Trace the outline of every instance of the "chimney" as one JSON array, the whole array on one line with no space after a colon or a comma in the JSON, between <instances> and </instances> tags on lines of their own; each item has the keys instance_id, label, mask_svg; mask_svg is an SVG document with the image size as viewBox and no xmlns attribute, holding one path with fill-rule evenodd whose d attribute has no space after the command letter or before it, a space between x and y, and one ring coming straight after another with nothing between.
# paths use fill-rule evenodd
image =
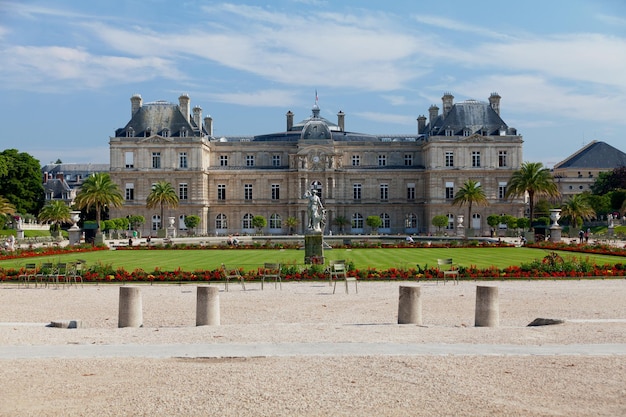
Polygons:
<instances>
[{"instance_id":1,"label":"chimney","mask_svg":"<svg viewBox=\"0 0 626 417\"><path fill-rule=\"evenodd\" d=\"M140 94L134 94L131 98L131 117L141 108L142 104L142 98Z\"/></svg>"},{"instance_id":2,"label":"chimney","mask_svg":"<svg viewBox=\"0 0 626 417\"><path fill-rule=\"evenodd\" d=\"M48 172L44 172L43 175L43 183L45 184L47 182L48 178Z\"/></svg>"},{"instance_id":3,"label":"chimney","mask_svg":"<svg viewBox=\"0 0 626 417\"><path fill-rule=\"evenodd\" d=\"M443 117L445 118L448 114L452 108L454 96L449 92L445 92L442 98L443 108Z\"/></svg>"},{"instance_id":4,"label":"chimney","mask_svg":"<svg viewBox=\"0 0 626 417\"><path fill-rule=\"evenodd\" d=\"M425 132L426 122L426 117L422 115L421 115L417 117L418 127L418 134L422 134Z\"/></svg>"},{"instance_id":5,"label":"chimney","mask_svg":"<svg viewBox=\"0 0 626 417\"><path fill-rule=\"evenodd\" d=\"M500 102L501 96L496 92L491 93L491 94L489 98L489 102L492 109L499 115L500 115Z\"/></svg>"},{"instance_id":6,"label":"chimney","mask_svg":"<svg viewBox=\"0 0 626 417\"><path fill-rule=\"evenodd\" d=\"M337 115L338 121L338 125L341 132L345 131L345 113L340 110Z\"/></svg>"},{"instance_id":7,"label":"chimney","mask_svg":"<svg viewBox=\"0 0 626 417\"><path fill-rule=\"evenodd\" d=\"M286 120L287 126L286 131L290 131L293 127L294 114L290 111L289 110L286 114Z\"/></svg>"},{"instance_id":8,"label":"chimney","mask_svg":"<svg viewBox=\"0 0 626 417\"><path fill-rule=\"evenodd\" d=\"M194 106L193 111L193 120L197 127L201 129L202 110L203 109L199 106Z\"/></svg>"},{"instance_id":9,"label":"chimney","mask_svg":"<svg viewBox=\"0 0 626 417\"><path fill-rule=\"evenodd\" d=\"M438 112L439 108L435 105L431 105L429 109L429 122L432 130L435 120L438 116Z\"/></svg>"},{"instance_id":10,"label":"chimney","mask_svg":"<svg viewBox=\"0 0 626 417\"><path fill-rule=\"evenodd\" d=\"M190 116L190 99L188 94L184 93L179 98L179 108L186 120L189 120Z\"/></svg>"},{"instance_id":11,"label":"chimney","mask_svg":"<svg viewBox=\"0 0 626 417\"><path fill-rule=\"evenodd\" d=\"M208 136L213 136L213 131L212 118L210 115L204 118L204 125L207 132Z\"/></svg>"}]
</instances>

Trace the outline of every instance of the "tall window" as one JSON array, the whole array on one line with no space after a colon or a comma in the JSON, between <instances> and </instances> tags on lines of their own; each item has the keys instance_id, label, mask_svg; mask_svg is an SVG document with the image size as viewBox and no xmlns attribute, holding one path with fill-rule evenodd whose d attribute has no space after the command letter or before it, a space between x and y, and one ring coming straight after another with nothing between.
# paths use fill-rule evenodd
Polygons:
<instances>
[{"instance_id":1,"label":"tall window","mask_svg":"<svg viewBox=\"0 0 626 417\"><path fill-rule=\"evenodd\" d=\"M389 197L389 185L387 184L380 184L380 199L383 201L387 201Z\"/></svg>"},{"instance_id":2,"label":"tall window","mask_svg":"<svg viewBox=\"0 0 626 417\"><path fill-rule=\"evenodd\" d=\"M363 216L359 213L355 213L352 217L352 221L351 221L353 230L354 229L363 229L364 219L363 221Z\"/></svg>"},{"instance_id":3,"label":"tall window","mask_svg":"<svg viewBox=\"0 0 626 417\"><path fill-rule=\"evenodd\" d=\"M134 153L132 152L125 152L125 168L134 168Z\"/></svg>"},{"instance_id":4,"label":"tall window","mask_svg":"<svg viewBox=\"0 0 626 417\"><path fill-rule=\"evenodd\" d=\"M352 166L360 166L360 155L352 155Z\"/></svg>"},{"instance_id":5,"label":"tall window","mask_svg":"<svg viewBox=\"0 0 626 417\"><path fill-rule=\"evenodd\" d=\"M472 159L472 167L480 167L481 165L481 156L480 151L472 151L472 155L471 153Z\"/></svg>"},{"instance_id":6,"label":"tall window","mask_svg":"<svg viewBox=\"0 0 626 417\"><path fill-rule=\"evenodd\" d=\"M246 155L246 166L250 167L254 166L254 155Z\"/></svg>"},{"instance_id":7,"label":"tall window","mask_svg":"<svg viewBox=\"0 0 626 417\"><path fill-rule=\"evenodd\" d=\"M381 224L381 228L388 229L390 228L390 217L387 213L383 213L379 215L382 222Z\"/></svg>"},{"instance_id":8,"label":"tall window","mask_svg":"<svg viewBox=\"0 0 626 417\"><path fill-rule=\"evenodd\" d=\"M501 199L505 199L506 195L506 187L507 183L505 182L499 182L498 189L498 198Z\"/></svg>"},{"instance_id":9,"label":"tall window","mask_svg":"<svg viewBox=\"0 0 626 417\"><path fill-rule=\"evenodd\" d=\"M185 152L180 152L179 155L179 168L186 169L184 168L188 168L187 153Z\"/></svg>"},{"instance_id":10,"label":"tall window","mask_svg":"<svg viewBox=\"0 0 626 417\"><path fill-rule=\"evenodd\" d=\"M161 153L159 152L152 152L152 168L157 169L161 168Z\"/></svg>"},{"instance_id":11,"label":"tall window","mask_svg":"<svg viewBox=\"0 0 626 417\"><path fill-rule=\"evenodd\" d=\"M188 198L188 184L186 183L179 183L179 200L187 200Z\"/></svg>"},{"instance_id":12,"label":"tall window","mask_svg":"<svg viewBox=\"0 0 626 417\"><path fill-rule=\"evenodd\" d=\"M450 151L446 151L445 154L445 166L448 167L454 167L454 152Z\"/></svg>"},{"instance_id":13,"label":"tall window","mask_svg":"<svg viewBox=\"0 0 626 417\"><path fill-rule=\"evenodd\" d=\"M361 198L362 186L360 183L357 183L353 184L353 199L356 200L360 200Z\"/></svg>"},{"instance_id":14,"label":"tall window","mask_svg":"<svg viewBox=\"0 0 626 417\"><path fill-rule=\"evenodd\" d=\"M216 216L215 225L216 229L227 229L227 216L224 214L221 213Z\"/></svg>"},{"instance_id":15,"label":"tall window","mask_svg":"<svg viewBox=\"0 0 626 417\"><path fill-rule=\"evenodd\" d=\"M126 183L125 188L125 200L129 201L134 200L134 184L132 183Z\"/></svg>"},{"instance_id":16,"label":"tall window","mask_svg":"<svg viewBox=\"0 0 626 417\"><path fill-rule=\"evenodd\" d=\"M448 199L453 199L454 197L454 183L452 182L446 182L445 185L445 198Z\"/></svg>"},{"instance_id":17,"label":"tall window","mask_svg":"<svg viewBox=\"0 0 626 417\"><path fill-rule=\"evenodd\" d=\"M387 164L387 157L385 154L382 154L378 155L378 165L381 166L386 166Z\"/></svg>"},{"instance_id":18,"label":"tall window","mask_svg":"<svg viewBox=\"0 0 626 417\"><path fill-rule=\"evenodd\" d=\"M188 230L186 224L185 225L186 214L185 216L184 214L179 216L179 229L182 230Z\"/></svg>"},{"instance_id":19,"label":"tall window","mask_svg":"<svg viewBox=\"0 0 626 417\"><path fill-rule=\"evenodd\" d=\"M276 213L275 213L270 216L269 223L269 228L272 229L281 229L282 227L282 221L280 216Z\"/></svg>"},{"instance_id":20,"label":"tall window","mask_svg":"<svg viewBox=\"0 0 626 417\"><path fill-rule=\"evenodd\" d=\"M227 200L226 199L226 185L224 184L218 184L217 187L217 199L221 201Z\"/></svg>"},{"instance_id":21,"label":"tall window","mask_svg":"<svg viewBox=\"0 0 626 417\"><path fill-rule=\"evenodd\" d=\"M253 215L249 213L248 213L244 215L242 219L242 228L245 229L252 229L253 227L252 221L253 217Z\"/></svg>"},{"instance_id":22,"label":"tall window","mask_svg":"<svg viewBox=\"0 0 626 417\"><path fill-rule=\"evenodd\" d=\"M252 184L244 184L244 199L247 200L252 200Z\"/></svg>"},{"instance_id":23,"label":"tall window","mask_svg":"<svg viewBox=\"0 0 626 417\"><path fill-rule=\"evenodd\" d=\"M407 200L415 200L415 185L414 183L411 183L407 184Z\"/></svg>"},{"instance_id":24,"label":"tall window","mask_svg":"<svg viewBox=\"0 0 626 417\"><path fill-rule=\"evenodd\" d=\"M506 167L507 165L507 151L499 151L498 160L498 166L501 167Z\"/></svg>"},{"instance_id":25,"label":"tall window","mask_svg":"<svg viewBox=\"0 0 626 417\"><path fill-rule=\"evenodd\" d=\"M160 229L161 227L161 220L159 215L153 215L152 218L152 223L151 221L152 226L151 230L154 231L156 231Z\"/></svg>"},{"instance_id":26,"label":"tall window","mask_svg":"<svg viewBox=\"0 0 626 417\"><path fill-rule=\"evenodd\" d=\"M278 184L272 184L271 187L271 199L274 200L279 200L280 198L280 185Z\"/></svg>"},{"instance_id":27,"label":"tall window","mask_svg":"<svg viewBox=\"0 0 626 417\"><path fill-rule=\"evenodd\" d=\"M404 162L405 166L412 166L413 164L413 155L411 154L405 154L404 157Z\"/></svg>"},{"instance_id":28,"label":"tall window","mask_svg":"<svg viewBox=\"0 0 626 417\"><path fill-rule=\"evenodd\" d=\"M281 156L279 155L272 155L272 166L277 167L281 166Z\"/></svg>"},{"instance_id":29,"label":"tall window","mask_svg":"<svg viewBox=\"0 0 626 417\"><path fill-rule=\"evenodd\" d=\"M454 228L454 214L450 213L447 214L448 220L448 224L446 227L447 230L453 230Z\"/></svg>"},{"instance_id":30,"label":"tall window","mask_svg":"<svg viewBox=\"0 0 626 417\"><path fill-rule=\"evenodd\" d=\"M227 166L228 166L228 156L226 155L220 155L220 166L224 167Z\"/></svg>"},{"instance_id":31,"label":"tall window","mask_svg":"<svg viewBox=\"0 0 626 417\"><path fill-rule=\"evenodd\" d=\"M405 228L410 229L416 229L417 227L417 216L413 213L411 213L407 215L405 221Z\"/></svg>"}]
</instances>

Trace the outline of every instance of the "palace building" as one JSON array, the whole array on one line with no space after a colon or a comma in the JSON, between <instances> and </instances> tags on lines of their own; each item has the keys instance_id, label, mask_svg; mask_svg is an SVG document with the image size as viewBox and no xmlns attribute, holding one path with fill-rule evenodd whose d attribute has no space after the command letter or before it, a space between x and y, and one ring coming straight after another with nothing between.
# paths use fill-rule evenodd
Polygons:
<instances>
[{"instance_id":1,"label":"palace building","mask_svg":"<svg viewBox=\"0 0 626 417\"><path fill-rule=\"evenodd\" d=\"M284 131L253 136L214 137L212 117L203 117L201 107L191 109L189 95L179 96L178 104L162 101L144 103L140 95L131 96L131 120L110 139L110 175L125 193L124 207L111 209L111 218L142 214L147 219L142 234L156 234L156 230L168 225L160 216L160 209L146 209L146 200L154 183L164 180L172 184L180 200L178 208L166 208L164 217L173 217L178 230L185 230L184 217L197 214L202 220L197 233L212 235L251 234L256 232L251 219L258 214L268 219L264 234L304 233L306 225L306 191L316 190L327 212L325 233L366 234L371 232L366 223L367 216L379 216L382 221L378 234L425 234L437 231L431 222L436 214L449 217L448 232L454 235L459 215L467 215L467 208L451 205L456 192L469 179L478 181L485 191L490 205L472 207L472 219L465 219L463 226L476 235L488 234L487 216L494 214L524 215L523 199L505 200L506 185L511 175L522 163L522 137L500 117L500 96L493 92L487 102L469 100L455 103L452 95L447 93L442 96L442 113L435 104L428 109L428 117L417 116L416 131L405 135L382 135L352 132L348 128L346 113L338 110L336 123L320 116L320 109L316 100L309 117L297 123L293 112L287 111Z\"/></svg>"}]
</instances>

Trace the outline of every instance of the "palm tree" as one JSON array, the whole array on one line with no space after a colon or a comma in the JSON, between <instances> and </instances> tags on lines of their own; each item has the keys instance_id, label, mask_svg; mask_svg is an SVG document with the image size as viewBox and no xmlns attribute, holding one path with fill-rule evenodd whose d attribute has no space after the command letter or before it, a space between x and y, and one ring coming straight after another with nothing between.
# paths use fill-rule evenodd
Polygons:
<instances>
[{"instance_id":1,"label":"palm tree","mask_svg":"<svg viewBox=\"0 0 626 417\"><path fill-rule=\"evenodd\" d=\"M507 185L506 197L519 197L528 192L530 211L530 216L531 226L534 215L534 209L535 197L543 196L552 197L558 197L560 194L557 186L548 168L545 168L541 162L526 162L521 165L520 169L513 173Z\"/></svg>"},{"instance_id":2,"label":"palm tree","mask_svg":"<svg viewBox=\"0 0 626 417\"><path fill-rule=\"evenodd\" d=\"M71 217L70 208L64 201L58 200L54 200L45 205L40 212L38 217L40 222L52 222L51 231L57 232L59 228L62 223L67 223L71 222Z\"/></svg>"},{"instance_id":3,"label":"palm tree","mask_svg":"<svg viewBox=\"0 0 626 417\"><path fill-rule=\"evenodd\" d=\"M104 172L95 173L88 177L83 183L80 190L76 196L75 203L78 209L86 209L87 211L94 208L96 212L96 221L97 225L96 234L100 233L101 212L108 206L113 207L118 207L122 206L124 199L122 194L117 184L112 181L109 174Z\"/></svg>"},{"instance_id":4,"label":"palm tree","mask_svg":"<svg viewBox=\"0 0 626 417\"><path fill-rule=\"evenodd\" d=\"M163 228L164 206L175 208L178 207L179 199L174 189L170 183L166 181L159 181L153 185L150 193L147 198L147 202L146 207L150 209L160 207L161 230Z\"/></svg>"},{"instance_id":5,"label":"palm tree","mask_svg":"<svg viewBox=\"0 0 626 417\"><path fill-rule=\"evenodd\" d=\"M575 194L568 199L562 206L561 216L570 218L571 227L578 227L578 219L589 220L596 216L595 210L591 206L585 197L581 194Z\"/></svg>"},{"instance_id":6,"label":"palm tree","mask_svg":"<svg viewBox=\"0 0 626 417\"><path fill-rule=\"evenodd\" d=\"M15 214L15 205L11 204L9 200L2 196L0 196L0 215L11 215Z\"/></svg>"},{"instance_id":7,"label":"palm tree","mask_svg":"<svg viewBox=\"0 0 626 417\"><path fill-rule=\"evenodd\" d=\"M344 227L350 225L351 221L347 218L343 216L337 216L336 218L335 216L333 223L339 227L339 233L343 235L344 229Z\"/></svg>"},{"instance_id":8,"label":"palm tree","mask_svg":"<svg viewBox=\"0 0 626 417\"><path fill-rule=\"evenodd\" d=\"M459 190L454 197L452 204L462 206L467 203L468 205L468 224L471 224L472 208L473 204L481 205L485 206L489 204L484 191L479 183L473 180L468 179Z\"/></svg>"}]
</instances>

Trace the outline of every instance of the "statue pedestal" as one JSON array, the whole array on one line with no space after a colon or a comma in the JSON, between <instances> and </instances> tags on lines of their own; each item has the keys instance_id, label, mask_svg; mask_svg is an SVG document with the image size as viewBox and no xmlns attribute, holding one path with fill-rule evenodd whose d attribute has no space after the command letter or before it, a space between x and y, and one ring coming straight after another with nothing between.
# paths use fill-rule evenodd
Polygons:
<instances>
[{"instance_id":1,"label":"statue pedestal","mask_svg":"<svg viewBox=\"0 0 626 417\"><path fill-rule=\"evenodd\" d=\"M176 228L174 227L168 227L167 229L167 233L166 237L169 238L175 238L176 236Z\"/></svg>"},{"instance_id":2,"label":"statue pedestal","mask_svg":"<svg viewBox=\"0 0 626 417\"><path fill-rule=\"evenodd\" d=\"M609 226L608 229L607 233L608 237L613 237L614 235L614 228L613 226Z\"/></svg>"},{"instance_id":3,"label":"statue pedestal","mask_svg":"<svg viewBox=\"0 0 626 417\"><path fill-rule=\"evenodd\" d=\"M550 241L554 243L562 241L561 240L562 232L562 228L559 226L551 226L550 229Z\"/></svg>"},{"instance_id":4,"label":"statue pedestal","mask_svg":"<svg viewBox=\"0 0 626 417\"><path fill-rule=\"evenodd\" d=\"M17 239L23 239L25 238L24 231L23 229L17 229L17 231L16 235Z\"/></svg>"},{"instance_id":5,"label":"statue pedestal","mask_svg":"<svg viewBox=\"0 0 626 417\"><path fill-rule=\"evenodd\" d=\"M323 237L321 232L319 233L314 233L308 234L304 236L305 240L305 264L324 264Z\"/></svg>"},{"instance_id":6,"label":"statue pedestal","mask_svg":"<svg viewBox=\"0 0 626 417\"><path fill-rule=\"evenodd\" d=\"M76 229L72 228L68 229L69 245L75 245L80 244L80 240L82 233L79 227L74 228Z\"/></svg>"}]
</instances>

